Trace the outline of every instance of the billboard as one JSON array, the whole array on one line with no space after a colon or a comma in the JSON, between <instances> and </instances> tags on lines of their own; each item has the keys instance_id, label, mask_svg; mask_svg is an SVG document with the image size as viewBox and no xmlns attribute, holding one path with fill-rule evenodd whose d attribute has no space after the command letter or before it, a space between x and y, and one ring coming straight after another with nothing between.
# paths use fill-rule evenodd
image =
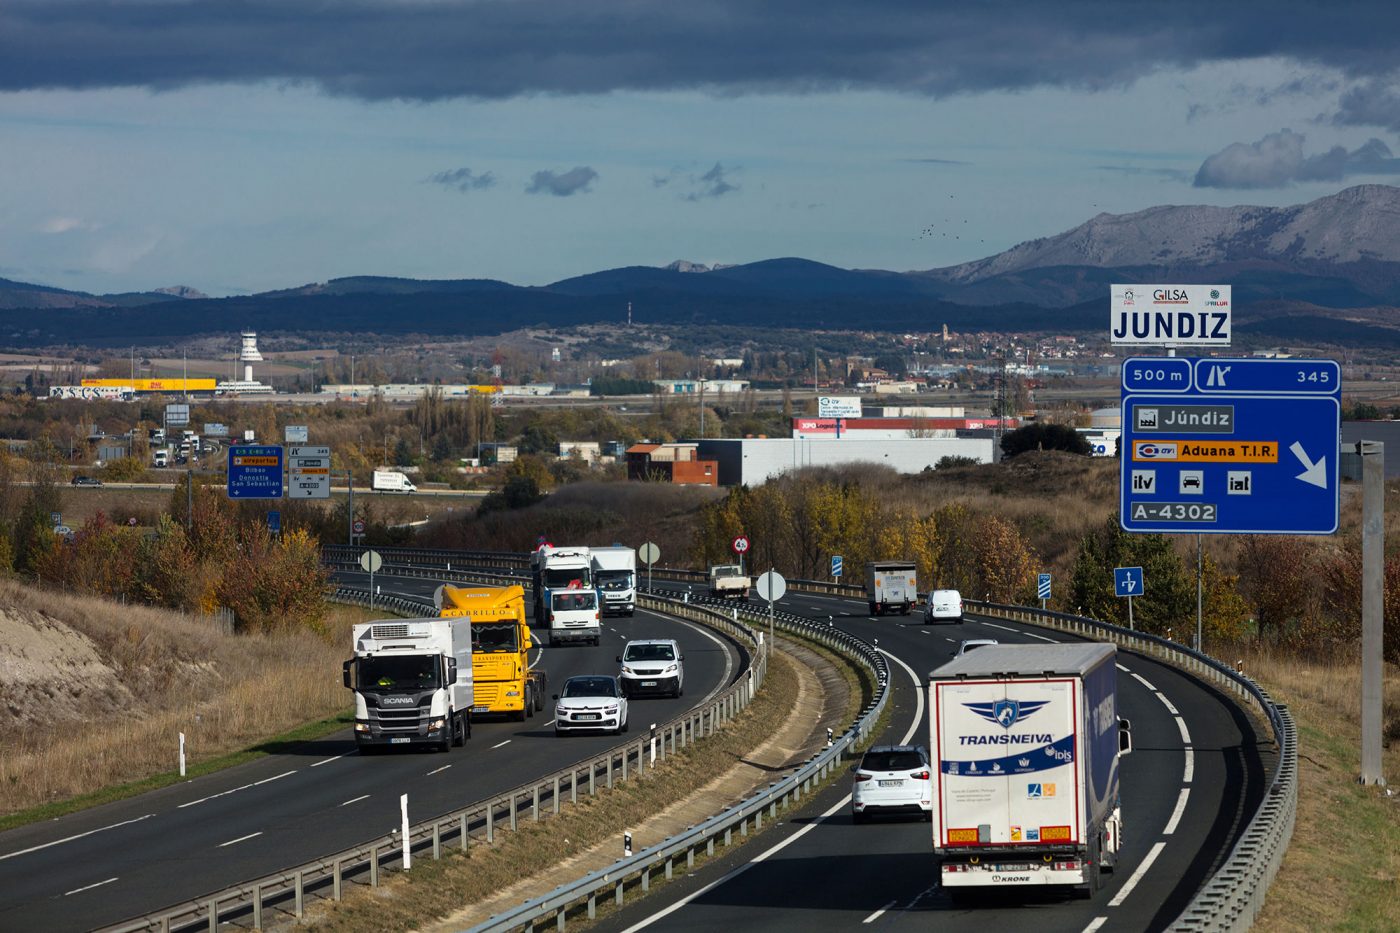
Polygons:
<instances>
[{"instance_id":1,"label":"billboard","mask_svg":"<svg viewBox=\"0 0 1400 933\"><path fill-rule=\"evenodd\" d=\"M133 394L133 387L128 382L120 385L110 386L49 386L49 398L96 400L120 400Z\"/></svg>"},{"instance_id":2,"label":"billboard","mask_svg":"<svg viewBox=\"0 0 1400 933\"><path fill-rule=\"evenodd\" d=\"M823 418L861 418L861 398L857 396L819 396L818 401L818 415Z\"/></svg>"},{"instance_id":3,"label":"billboard","mask_svg":"<svg viewBox=\"0 0 1400 933\"><path fill-rule=\"evenodd\" d=\"M1111 288L1110 315L1110 335L1112 345L1191 346L1229 347L1231 342L1231 287L1226 285L1113 284Z\"/></svg>"},{"instance_id":4,"label":"billboard","mask_svg":"<svg viewBox=\"0 0 1400 933\"><path fill-rule=\"evenodd\" d=\"M216 380L212 378L194 378L124 379L83 378L82 383L83 387L124 387L133 388L137 392L214 392L216 385Z\"/></svg>"}]
</instances>

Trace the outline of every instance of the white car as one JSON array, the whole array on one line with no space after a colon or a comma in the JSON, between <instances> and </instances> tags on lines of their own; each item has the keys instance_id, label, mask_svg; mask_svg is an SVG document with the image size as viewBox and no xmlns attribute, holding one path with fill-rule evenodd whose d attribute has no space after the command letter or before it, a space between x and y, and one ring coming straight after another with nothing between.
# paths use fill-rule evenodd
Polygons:
<instances>
[{"instance_id":1,"label":"white car","mask_svg":"<svg viewBox=\"0 0 1400 933\"><path fill-rule=\"evenodd\" d=\"M946 622L963 623L963 606L960 592L956 590L946 589L931 591L928 596L925 612L925 623Z\"/></svg>"},{"instance_id":2,"label":"white car","mask_svg":"<svg viewBox=\"0 0 1400 933\"><path fill-rule=\"evenodd\" d=\"M932 819L932 778L928 753L923 746L885 746L872 746L853 770L852 811L854 822L861 823L880 813L902 813Z\"/></svg>"},{"instance_id":3,"label":"white car","mask_svg":"<svg viewBox=\"0 0 1400 933\"><path fill-rule=\"evenodd\" d=\"M621 665L620 682L624 695L630 697L645 693L653 693L679 697L683 692L683 658L678 643L671 639L630 640L617 660Z\"/></svg>"},{"instance_id":4,"label":"white car","mask_svg":"<svg viewBox=\"0 0 1400 933\"><path fill-rule=\"evenodd\" d=\"M621 733L628 731L628 701L621 689L616 677L605 675L578 675L565 680L560 694L553 696L556 702L554 726L556 735L577 731L597 731Z\"/></svg>"},{"instance_id":5,"label":"white car","mask_svg":"<svg viewBox=\"0 0 1400 933\"><path fill-rule=\"evenodd\" d=\"M956 657L960 657L976 649L988 646L996 645L1000 642L994 639L971 639L960 642Z\"/></svg>"}]
</instances>

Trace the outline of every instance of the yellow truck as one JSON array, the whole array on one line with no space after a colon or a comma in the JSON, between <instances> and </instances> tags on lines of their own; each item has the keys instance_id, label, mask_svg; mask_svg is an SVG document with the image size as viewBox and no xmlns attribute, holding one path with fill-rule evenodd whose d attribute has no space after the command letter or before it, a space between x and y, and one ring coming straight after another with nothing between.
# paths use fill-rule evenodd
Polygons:
<instances>
[{"instance_id":1,"label":"yellow truck","mask_svg":"<svg viewBox=\"0 0 1400 933\"><path fill-rule=\"evenodd\" d=\"M444 585L441 589L440 618L466 617L470 619L472 648L473 690L473 714L502 713L512 720L521 721L542 710L547 692L546 672L530 669L528 654L534 643L526 619L523 587L519 585L463 587Z\"/></svg>"}]
</instances>

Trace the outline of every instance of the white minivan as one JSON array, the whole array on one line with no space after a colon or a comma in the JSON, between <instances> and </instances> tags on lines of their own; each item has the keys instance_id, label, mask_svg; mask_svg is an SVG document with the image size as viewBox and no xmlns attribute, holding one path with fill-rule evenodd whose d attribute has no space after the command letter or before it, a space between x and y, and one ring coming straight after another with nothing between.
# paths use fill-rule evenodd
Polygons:
<instances>
[{"instance_id":1,"label":"white minivan","mask_svg":"<svg viewBox=\"0 0 1400 933\"><path fill-rule=\"evenodd\" d=\"M647 639L629 641L617 661L621 664L620 681L624 695L629 697L646 693L679 697L683 694L683 658L678 643L672 639Z\"/></svg>"},{"instance_id":2,"label":"white minivan","mask_svg":"<svg viewBox=\"0 0 1400 933\"><path fill-rule=\"evenodd\" d=\"M955 622L960 623L964 622L962 600L959 591L948 589L930 591L927 601L925 611L925 623L946 622Z\"/></svg>"}]
</instances>

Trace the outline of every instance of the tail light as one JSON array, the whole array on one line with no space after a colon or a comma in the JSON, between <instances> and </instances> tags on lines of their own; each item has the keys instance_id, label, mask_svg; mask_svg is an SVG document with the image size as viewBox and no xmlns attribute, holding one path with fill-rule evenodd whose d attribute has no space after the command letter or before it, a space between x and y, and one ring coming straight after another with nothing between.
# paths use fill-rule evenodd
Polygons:
<instances>
[{"instance_id":1,"label":"tail light","mask_svg":"<svg viewBox=\"0 0 1400 933\"><path fill-rule=\"evenodd\" d=\"M930 773L927 769L922 771L917 772L910 774L911 778L922 780L926 780L930 778Z\"/></svg>"},{"instance_id":2,"label":"tail light","mask_svg":"<svg viewBox=\"0 0 1400 933\"><path fill-rule=\"evenodd\" d=\"M857 772L855 778L856 782L863 782L871 780L872 776L871 774Z\"/></svg>"},{"instance_id":3,"label":"tail light","mask_svg":"<svg viewBox=\"0 0 1400 933\"><path fill-rule=\"evenodd\" d=\"M599 619L599 613L595 611L594 615L594 619L597 620Z\"/></svg>"}]
</instances>

